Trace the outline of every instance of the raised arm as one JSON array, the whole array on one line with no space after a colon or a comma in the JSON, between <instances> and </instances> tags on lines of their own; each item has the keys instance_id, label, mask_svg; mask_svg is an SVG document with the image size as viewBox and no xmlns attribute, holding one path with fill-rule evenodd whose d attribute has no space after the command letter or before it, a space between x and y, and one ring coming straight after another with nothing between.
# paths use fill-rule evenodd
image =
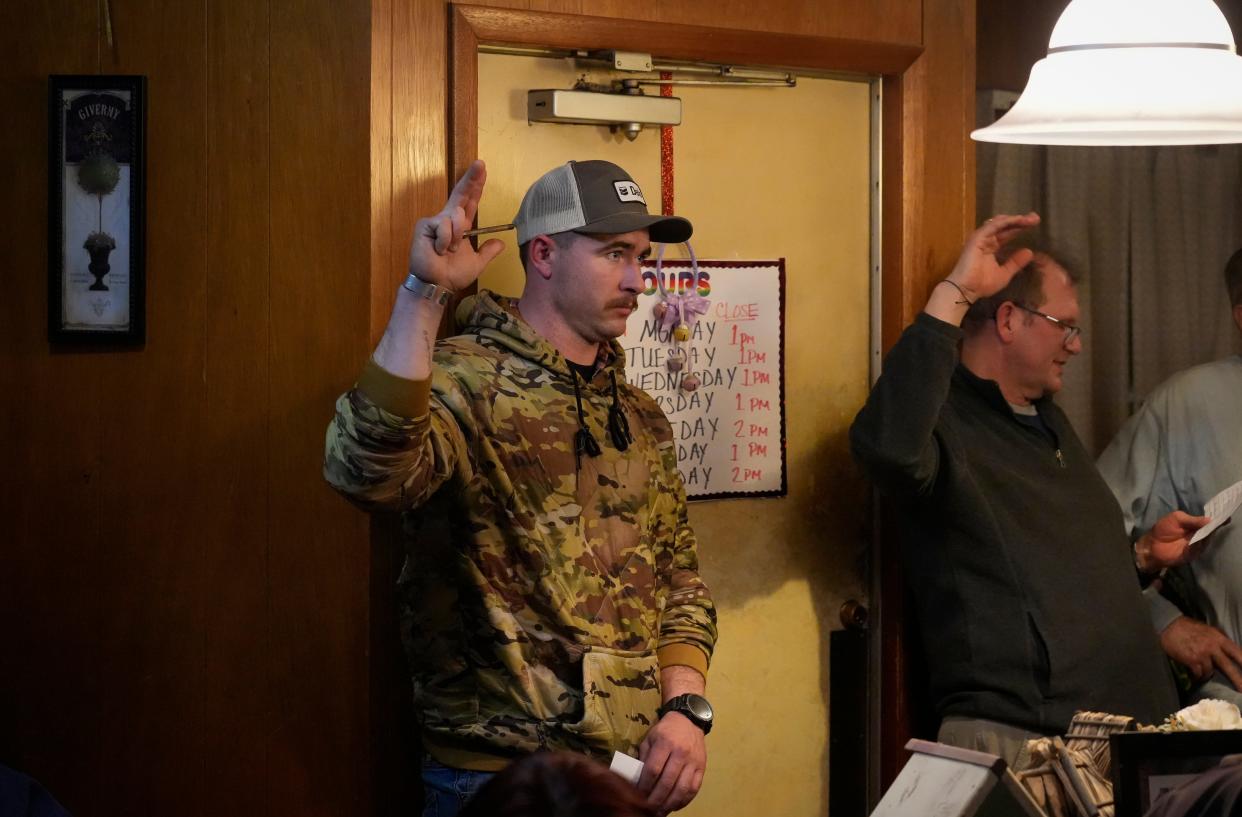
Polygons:
<instances>
[{"instance_id":1,"label":"raised arm","mask_svg":"<svg viewBox=\"0 0 1242 817\"><path fill-rule=\"evenodd\" d=\"M486 181L486 170L483 161L476 160L454 187L443 209L437 215L417 221L411 243L408 270L411 277L398 291L390 321L373 357L376 364L393 375L411 380L425 380L430 376L432 350L445 303L442 292L427 288L427 283L451 295L475 282L487 264L504 249L503 242L492 238L476 251L463 234L473 223Z\"/></svg>"},{"instance_id":2,"label":"raised arm","mask_svg":"<svg viewBox=\"0 0 1242 817\"><path fill-rule=\"evenodd\" d=\"M1018 250L1002 264L995 255L1010 239L1038 223L1039 217L1033 213L1021 216L993 216L970 235L951 274L935 286L925 308L885 358L882 373L850 429L851 449L870 478L883 488L900 493L922 493L930 490L938 473L940 453L933 434L947 397L962 335L959 326L973 301L996 293L1032 258L1029 249Z\"/></svg>"},{"instance_id":3,"label":"raised arm","mask_svg":"<svg viewBox=\"0 0 1242 817\"><path fill-rule=\"evenodd\" d=\"M489 240L476 251L463 235L473 222L487 177L483 163L476 160L456 184L443 209L437 215L417 221L409 255L409 277L398 290L387 329L355 387L338 399L336 415L326 435L324 475L328 482L352 500L369 509L401 510L424 502L463 463L465 447L463 424L469 423L469 407L457 399L449 381L434 402L431 398L432 356L436 333L445 307L453 293L475 282L486 265L503 249L502 241Z\"/></svg>"},{"instance_id":4,"label":"raised arm","mask_svg":"<svg viewBox=\"0 0 1242 817\"><path fill-rule=\"evenodd\" d=\"M1039 223L1040 217L1033 212L1023 215L997 215L987 220L969 236L952 272L935 287L924 309L924 313L958 327L972 302L999 292L1033 257L1032 251L1024 248L1016 251L1003 264L996 256L1010 240Z\"/></svg>"}]
</instances>

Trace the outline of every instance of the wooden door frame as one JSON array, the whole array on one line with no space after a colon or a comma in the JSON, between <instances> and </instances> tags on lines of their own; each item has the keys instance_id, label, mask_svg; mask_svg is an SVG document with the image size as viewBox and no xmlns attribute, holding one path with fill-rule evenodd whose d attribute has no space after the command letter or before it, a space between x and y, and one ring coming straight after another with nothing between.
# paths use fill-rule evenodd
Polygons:
<instances>
[{"instance_id":1,"label":"wooden door frame","mask_svg":"<svg viewBox=\"0 0 1242 817\"><path fill-rule=\"evenodd\" d=\"M913 294L925 276L910 270L909 260L922 256L920 214L915 212L923 191L922 162L907 162L908 151L920 143L927 126L926 106L909 104L927 93L927 71L911 69L925 49L912 44L798 35L487 7L450 4L448 18L448 122L447 181L450 188L478 155L478 49L481 44L573 49L639 51L663 58L855 73L882 77L881 216L881 336L884 349L890 348L915 311ZM902 611L903 584L897 561L884 556L898 552L887 530L877 532L872 568L880 571L879 589L885 603L872 613L880 659L879 694L884 716L877 725L879 786L887 787L905 762L904 746L913 731L907 691Z\"/></svg>"}]
</instances>

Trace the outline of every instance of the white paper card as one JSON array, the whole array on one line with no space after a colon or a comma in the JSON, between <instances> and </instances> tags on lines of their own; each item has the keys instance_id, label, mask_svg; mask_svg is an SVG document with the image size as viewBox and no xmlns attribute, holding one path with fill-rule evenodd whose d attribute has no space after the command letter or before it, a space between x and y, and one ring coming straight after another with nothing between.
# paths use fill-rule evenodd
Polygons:
<instances>
[{"instance_id":1,"label":"white paper card","mask_svg":"<svg viewBox=\"0 0 1242 817\"><path fill-rule=\"evenodd\" d=\"M1204 506L1204 514L1212 519L1207 525L1197 531L1191 540L1192 544L1201 540L1209 535L1232 516L1242 504L1242 480L1221 491Z\"/></svg>"},{"instance_id":2,"label":"white paper card","mask_svg":"<svg viewBox=\"0 0 1242 817\"><path fill-rule=\"evenodd\" d=\"M644 763L631 756L615 751L609 769L632 784L637 785L644 767Z\"/></svg>"}]
</instances>

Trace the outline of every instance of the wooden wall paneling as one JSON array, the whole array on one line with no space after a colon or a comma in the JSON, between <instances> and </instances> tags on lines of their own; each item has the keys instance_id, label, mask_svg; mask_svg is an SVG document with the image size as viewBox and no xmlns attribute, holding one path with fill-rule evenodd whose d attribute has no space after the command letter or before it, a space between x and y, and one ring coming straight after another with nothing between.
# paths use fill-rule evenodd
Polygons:
<instances>
[{"instance_id":1,"label":"wooden wall paneling","mask_svg":"<svg viewBox=\"0 0 1242 817\"><path fill-rule=\"evenodd\" d=\"M369 585L368 519L332 493L321 478L323 435L336 396L353 381L367 355L370 324L370 6L326 0L274 0L271 10L270 62L270 263L271 319L269 364L271 400L269 538L271 673L279 709L274 719L270 764L270 797L275 809L292 814L363 814L371 811L369 707Z\"/></svg>"},{"instance_id":2,"label":"wooden wall paneling","mask_svg":"<svg viewBox=\"0 0 1242 817\"><path fill-rule=\"evenodd\" d=\"M206 204L205 420L203 526L208 536L199 577L206 593L202 638L204 693L202 769L211 780L199 805L203 814L262 814L281 811L270 801L267 758L272 732L271 721L277 706L268 659L272 648L267 613L271 577L268 571L271 429L275 403L271 392L269 316L273 307L270 289L269 212L273 204L269 191L270 151L280 149L280 134L269 119L269 3L250 0L213 0L206 10Z\"/></svg>"},{"instance_id":3,"label":"wooden wall paneling","mask_svg":"<svg viewBox=\"0 0 1242 817\"><path fill-rule=\"evenodd\" d=\"M812 69L849 71L866 74L901 74L922 49L909 43L861 40L683 24L653 25L647 20L530 12L462 4L455 7L458 14L467 22L479 41L491 43L534 44L556 48L617 49L639 50L669 59L702 59L704 54L722 55L712 58L747 65L783 65Z\"/></svg>"},{"instance_id":4,"label":"wooden wall paneling","mask_svg":"<svg viewBox=\"0 0 1242 817\"><path fill-rule=\"evenodd\" d=\"M683 0L673 3L656 0L465 0L471 4L507 7L522 10L568 14L584 14L623 20L632 20L679 25L711 25L726 29L757 32L796 33L819 37L832 37L862 41L890 41L918 45L921 41L921 4L907 0L835 0L831 4L818 0L793 0L789 2L759 4L744 0Z\"/></svg>"},{"instance_id":5,"label":"wooden wall paneling","mask_svg":"<svg viewBox=\"0 0 1242 817\"><path fill-rule=\"evenodd\" d=\"M491 15L486 10L469 9L459 6L451 6L450 16L449 99L448 137L450 165L449 172L450 185L463 174L478 155L478 56L479 36L475 27L481 18ZM526 14L504 15L509 19L525 19Z\"/></svg>"},{"instance_id":6,"label":"wooden wall paneling","mask_svg":"<svg viewBox=\"0 0 1242 817\"><path fill-rule=\"evenodd\" d=\"M396 288L405 277L409 243L415 222L422 216L437 212L443 207L449 187L446 163L447 127L447 8L443 1L423 2L406 0L394 3L393 26L393 56L392 102L393 184L390 242L391 268L381 290L383 322L376 327L373 340L377 342L390 311Z\"/></svg>"},{"instance_id":7,"label":"wooden wall paneling","mask_svg":"<svg viewBox=\"0 0 1242 817\"><path fill-rule=\"evenodd\" d=\"M105 702L96 692L94 662L102 657L93 635L94 618L101 610L95 597L82 593L106 558L97 546L99 483L100 420L108 411L100 403L99 356L88 352L50 350L47 339L47 169L48 74L93 73L98 69L97 12L93 4L20 0L0 4L0 48L6 56L0 69L0 91L11 127L0 128L0 150L8 159L0 194L6 225L0 252L6 295L0 302L0 509L0 552L4 553L0 616L7 623L4 668L0 673L0 762L36 775L69 806L86 807L93 803L105 780L92 751L64 752L62 746L91 746L101 738L99 706ZM47 717L72 707L74 718Z\"/></svg>"},{"instance_id":8,"label":"wooden wall paneling","mask_svg":"<svg viewBox=\"0 0 1242 817\"><path fill-rule=\"evenodd\" d=\"M375 71L387 70L387 75L372 74L372 152L388 150L387 196L373 177L372 323L367 355L385 330L397 288L406 275L409 243L416 219L442 209L450 183L446 170L447 130L448 22L445 2L411 2L383 0L386 10L373 3L372 62ZM415 813L421 784L411 772L418 765L417 726L413 718L408 668L399 641L395 587L404 553L399 518L382 514L371 519L372 572L371 577L371 715L374 752L375 813L396 815ZM373 168L386 159L372 155Z\"/></svg>"},{"instance_id":9,"label":"wooden wall paneling","mask_svg":"<svg viewBox=\"0 0 1242 817\"><path fill-rule=\"evenodd\" d=\"M406 275L409 243L416 219L442 209L450 185L446 171L447 129L448 22L446 4L440 0L421 2L390 0L392 12L384 16L391 31L385 33L376 22L371 39L391 39L390 78L372 77L373 89L378 81L389 84L389 122L372 118L372 150L378 150L385 139L391 143L390 193L386 201L377 195L375 208L387 208L387 214L370 225L380 257L373 259L372 290L372 323L368 354L385 329L397 288ZM399 521L387 515L372 519L372 698L373 738L377 753L376 778L377 813L404 814L414 812L419 783L409 771L417 766L417 727L412 718L408 670L398 639L395 584L403 554ZM382 103L373 104L374 118ZM373 52L373 65L380 56Z\"/></svg>"},{"instance_id":10,"label":"wooden wall paneling","mask_svg":"<svg viewBox=\"0 0 1242 817\"><path fill-rule=\"evenodd\" d=\"M113 46L104 42L102 72L148 75L148 169L146 205L147 344L143 349L100 357L104 380L101 403L108 409L99 426L103 438L99 546L108 556L102 575L104 636L108 644L106 719L99 750L112 782L102 794L107 813L129 813L136 808L156 813L182 809L196 814L207 790L201 770L183 759L201 757L204 749L204 637L208 589L201 576L210 542L205 523L216 501L205 463L206 389L206 258L205 75L204 0L172 8L152 0L112 6Z\"/></svg>"},{"instance_id":11,"label":"wooden wall paneling","mask_svg":"<svg viewBox=\"0 0 1242 817\"><path fill-rule=\"evenodd\" d=\"M914 215L922 200L922 152L912 147L922 142L922 123L914 103L921 99L921 59L902 76L889 76L883 80L882 141L882 224L901 227L883 230L881 256L881 344L887 352L902 332L908 288L907 274L910 249L918 240L920 232ZM871 680L872 695L879 698L871 707L877 745L873 750L879 777L869 780L869 802L874 803L904 765L904 744L912 732L910 707L907 696L905 643L903 634L905 581L901 568L898 532L883 521L886 509L876 494L872 546L873 595L872 602L872 648L879 651L879 677Z\"/></svg>"},{"instance_id":12,"label":"wooden wall paneling","mask_svg":"<svg viewBox=\"0 0 1242 817\"><path fill-rule=\"evenodd\" d=\"M928 216L927 151L928 131L934 127L928 112L928 75L933 55L925 54L898 80L888 84L900 100L900 110L887 114L903 136L889 153L899 173L898 185L904 203L899 216L901 240L885 258L881 336L885 352L891 347L922 304L917 288L925 275L927 260L926 220ZM900 539L892 504L877 498L877 524L872 541L877 554L873 568L879 571L879 591L875 600L881 652L879 761L880 791L886 790L906 762L905 742L917 731L918 713L914 711L909 685L910 642L906 637L905 579L901 564Z\"/></svg>"},{"instance_id":13,"label":"wooden wall paneling","mask_svg":"<svg viewBox=\"0 0 1242 817\"><path fill-rule=\"evenodd\" d=\"M581 14L585 12L584 5L591 0L531 0L522 7L532 11L542 11L566 14Z\"/></svg>"},{"instance_id":14,"label":"wooden wall paneling","mask_svg":"<svg viewBox=\"0 0 1242 817\"><path fill-rule=\"evenodd\" d=\"M170 6L146 0L111 5L115 45L103 47L97 2L18 3L0 6L0 35L5 37L4 97L11 112L36 126L6 129L0 141L19 161L4 192L13 235L41 236L45 221L46 74L119 72L149 75L148 342L142 349L48 350L44 325L46 252L41 242L5 241L2 268L14 271L0 321L3 446L0 538L16 545L6 552L5 618L15 623L0 691L0 761L35 774L76 813L357 813L369 810L368 525L319 479L323 429L335 394L352 380L365 356L369 323L369 10L323 2L285 2L275 9L225 0Z\"/></svg>"},{"instance_id":15,"label":"wooden wall paneling","mask_svg":"<svg viewBox=\"0 0 1242 817\"><path fill-rule=\"evenodd\" d=\"M968 137L974 120L975 54L974 48L975 8L974 0L924 0L924 53L891 90L901 94L901 127L904 135L900 172L904 197L902 243L893 256L886 257L882 338L887 351L923 306L932 286L952 269L965 237L974 228L975 147ZM900 565L899 534L893 506L881 502L881 518L873 540L879 550L880 587L879 620L882 661L881 693L884 718L881 724L881 785L886 789L905 763L905 739L928 729L934 718L923 695L912 687L911 666L918 663L906 636L910 626L904 611L905 584ZM898 118L895 110L886 110L886 122ZM900 259L899 269L888 265Z\"/></svg>"},{"instance_id":16,"label":"wooden wall paneling","mask_svg":"<svg viewBox=\"0 0 1242 817\"><path fill-rule=\"evenodd\" d=\"M899 329L907 325L920 306L918 284L927 275L928 255L928 240L925 234L928 218L925 209L932 206L928 184L928 166L942 158L927 155L930 126L928 109L931 104L928 78L930 57L917 61L903 78L903 97L905 101L903 116L904 142L902 146L904 179L903 187L910 205L903 213L903 251L900 284L900 312L883 317L891 328L895 320ZM895 342L897 336L889 332Z\"/></svg>"},{"instance_id":17,"label":"wooden wall paneling","mask_svg":"<svg viewBox=\"0 0 1242 817\"><path fill-rule=\"evenodd\" d=\"M394 99L394 42L395 12L393 0L371 0L371 67L370 100L371 134L370 156L371 166L371 312L370 335L377 343L387 323L390 310L384 299L392 290L389 285L398 259L394 240L393 207L394 156L393 133Z\"/></svg>"},{"instance_id":18,"label":"wooden wall paneling","mask_svg":"<svg viewBox=\"0 0 1242 817\"><path fill-rule=\"evenodd\" d=\"M900 229L885 229L882 237L881 344L884 352L891 348L914 313L913 303L917 295L911 294L912 282L921 263L920 256L924 242L923 209L926 196L924 147L927 131L933 125L927 120L926 99L927 58L919 58L902 74L883 78L882 139L882 224Z\"/></svg>"},{"instance_id":19,"label":"wooden wall paneling","mask_svg":"<svg viewBox=\"0 0 1242 817\"><path fill-rule=\"evenodd\" d=\"M459 6L449 6L449 23L448 86L450 90L448 102L447 139L449 167L445 185L450 189L478 156L477 100L478 94L478 37L468 18ZM453 336L458 331L455 310L461 298L474 294L479 289L476 281L465 287L445 311L438 332L439 337ZM476 238L471 241L477 247L481 240Z\"/></svg>"},{"instance_id":20,"label":"wooden wall paneling","mask_svg":"<svg viewBox=\"0 0 1242 817\"><path fill-rule=\"evenodd\" d=\"M908 324L921 309L935 282L949 273L960 254L963 240L975 227L975 146L968 136L974 125L975 51L974 47L975 7L973 0L923 0L928 17L924 32L928 69L924 77L926 118L930 124L925 130L921 147L924 155L936 159L926 163L922 174L926 204L920 216L923 222L924 253L921 259L911 259L910 301L906 305L905 320Z\"/></svg>"},{"instance_id":21,"label":"wooden wall paneling","mask_svg":"<svg viewBox=\"0 0 1242 817\"><path fill-rule=\"evenodd\" d=\"M368 649L371 657L368 692L371 764L368 786L374 797L371 814L394 817L418 813L420 782L412 772L419 762L416 743L417 726L412 721L411 689L399 639L395 588L401 564L401 551L393 545L400 540L400 519L394 515L371 517L369 542L371 563ZM393 169L394 63L400 50L394 49L395 11L393 0L371 0L371 146L370 150L371 174L370 340L377 342L388 322L397 275L405 271L405 254L400 251L393 216Z\"/></svg>"},{"instance_id":22,"label":"wooden wall paneling","mask_svg":"<svg viewBox=\"0 0 1242 817\"><path fill-rule=\"evenodd\" d=\"M176 7L154 0L110 4L114 46L103 43L102 72L148 75L146 238L147 341L144 348L100 354L95 362L103 376L100 398L101 453L98 550L104 561L87 587L99 609L92 631L103 651L94 673L102 710L98 744L89 747L106 778L96 814L171 813L202 802L205 780L197 766L184 760L203 756L203 638L207 592L201 573L209 542L205 524L215 499L205 468L205 400L206 190L204 99L206 79L205 0L192 0Z\"/></svg>"}]
</instances>

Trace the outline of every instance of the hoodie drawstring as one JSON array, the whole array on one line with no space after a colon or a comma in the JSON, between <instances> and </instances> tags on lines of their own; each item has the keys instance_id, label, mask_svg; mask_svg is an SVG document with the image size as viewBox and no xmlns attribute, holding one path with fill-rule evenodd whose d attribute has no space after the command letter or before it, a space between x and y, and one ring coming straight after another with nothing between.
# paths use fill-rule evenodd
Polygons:
<instances>
[{"instance_id":1,"label":"hoodie drawstring","mask_svg":"<svg viewBox=\"0 0 1242 817\"><path fill-rule=\"evenodd\" d=\"M585 453L592 458L599 456L602 452L600 445L587 426L583 410L579 382L579 375L571 370L573 381L579 427L575 435L575 452L576 468L581 469L581 455Z\"/></svg>"},{"instance_id":2,"label":"hoodie drawstring","mask_svg":"<svg viewBox=\"0 0 1242 817\"><path fill-rule=\"evenodd\" d=\"M627 419L620 406L619 393L615 370L610 372L611 381L612 403L609 410L608 425L610 438L617 450L622 452L626 451L633 440Z\"/></svg>"},{"instance_id":3,"label":"hoodie drawstring","mask_svg":"<svg viewBox=\"0 0 1242 817\"><path fill-rule=\"evenodd\" d=\"M618 451L625 452L633 441L631 430L620 404L619 391L615 371L610 372L612 401L609 411L607 424L610 441ZM602 454L602 449L587 425L582 405L582 400L578 373L572 372L574 391L579 428L575 435L575 456L577 467L581 468L581 457L584 453L593 458Z\"/></svg>"}]
</instances>

